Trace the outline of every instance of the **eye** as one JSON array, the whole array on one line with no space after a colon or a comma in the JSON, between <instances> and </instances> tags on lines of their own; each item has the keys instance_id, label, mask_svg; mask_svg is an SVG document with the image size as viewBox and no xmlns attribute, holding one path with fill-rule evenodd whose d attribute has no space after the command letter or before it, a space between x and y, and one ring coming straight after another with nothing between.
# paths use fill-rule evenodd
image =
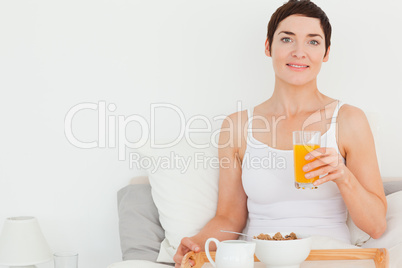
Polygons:
<instances>
[{"instance_id":1,"label":"eye","mask_svg":"<svg viewBox=\"0 0 402 268\"><path fill-rule=\"evenodd\" d=\"M291 39L287 37L285 37L281 39L282 42L287 43L291 42Z\"/></svg>"},{"instance_id":2,"label":"eye","mask_svg":"<svg viewBox=\"0 0 402 268\"><path fill-rule=\"evenodd\" d=\"M310 42L309 40L309 43L316 46L317 45L319 45L319 42L315 40L311 40Z\"/></svg>"}]
</instances>

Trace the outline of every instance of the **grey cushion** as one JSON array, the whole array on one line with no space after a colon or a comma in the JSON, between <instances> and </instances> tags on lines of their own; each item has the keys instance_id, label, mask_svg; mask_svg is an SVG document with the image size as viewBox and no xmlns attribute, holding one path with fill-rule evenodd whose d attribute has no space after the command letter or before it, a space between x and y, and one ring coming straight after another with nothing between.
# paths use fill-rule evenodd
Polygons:
<instances>
[{"instance_id":1,"label":"grey cushion","mask_svg":"<svg viewBox=\"0 0 402 268\"><path fill-rule=\"evenodd\" d=\"M118 205L120 241L123 260L146 260L156 262L159 252L161 243L165 236L164 231L160 224L158 212L151 195L151 186L148 184L130 184L117 192Z\"/></svg>"},{"instance_id":2,"label":"grey cushion","mask_svg":"<svg viewBox=\"0 0 402 268\"><path fill-rule=\"evenodd\" d=\"M388 195L398 191L402 191L402 181L400 180L398 181L391 181L383 182L384 189L385 195Z\"/></svg>"}]
</instances>

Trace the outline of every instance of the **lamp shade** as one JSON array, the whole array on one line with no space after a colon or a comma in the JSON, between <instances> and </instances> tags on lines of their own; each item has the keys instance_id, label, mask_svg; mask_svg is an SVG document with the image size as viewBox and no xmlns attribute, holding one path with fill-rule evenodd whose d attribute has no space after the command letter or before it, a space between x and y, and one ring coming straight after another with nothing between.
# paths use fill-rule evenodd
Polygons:
<instances>
[{"instance_id":1,"label":"lamp shade","mask_svg":"<svg viewBox=\"0 0 402 268\"><path fill-rule=\"evenodd\" d=\"M13 218L6 218L0 238L0 265L13 266L22 266L33 265L49 261L52 259L52 254L39 226L37 219L33 217L11 217Z\"/></svg>"}]
</instances>

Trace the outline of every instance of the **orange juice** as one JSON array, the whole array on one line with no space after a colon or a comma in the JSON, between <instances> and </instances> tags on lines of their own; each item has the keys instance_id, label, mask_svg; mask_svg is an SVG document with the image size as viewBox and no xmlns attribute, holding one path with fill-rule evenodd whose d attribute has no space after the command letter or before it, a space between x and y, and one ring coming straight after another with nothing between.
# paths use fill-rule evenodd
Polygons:
<instances>
[{"instance_id":1,"label":"orange juice","mask_svg":"<svg viewBox=\"0 0 402 268\"><path fill-rule=\"evenodd\" d=\"M303 166L317 159L315 159L307 161L305 158L306 154L316 149L320 148L320 145L316 144L295 144L297 145L293 145L294 153L294 157L295 177L295 181L299 183L313 183L320 177L318 176L310 179L306 179L305 176L306 172L303 171ZM311 173L312 170L307 171Z\"/></svg>"}]
</instances>

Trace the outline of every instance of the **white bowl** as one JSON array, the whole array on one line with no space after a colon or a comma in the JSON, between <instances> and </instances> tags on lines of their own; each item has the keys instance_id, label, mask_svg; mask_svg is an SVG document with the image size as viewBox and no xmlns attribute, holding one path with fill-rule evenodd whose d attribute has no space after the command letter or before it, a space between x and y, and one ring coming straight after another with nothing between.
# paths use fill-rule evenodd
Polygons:
<instances>
[{"instance_id":1,"label":"white bowl","mask_svg":"<svg viewBox=\"0 0 402 268\"><path fill-rule=\"evenodd\" d=\"M283 241L268 240L252 239L256 244L256 248L255 253L256 257L269 268L299 268L301 263L307 258L311 250L312 244L312 240L310 236L301 234L296 234L299 239L293 240L281 240ZM275 235L275 233L268 233L271 237ZM282 235L285 236L286 232L281 232Z\"/></svg>"}]
</instances>

